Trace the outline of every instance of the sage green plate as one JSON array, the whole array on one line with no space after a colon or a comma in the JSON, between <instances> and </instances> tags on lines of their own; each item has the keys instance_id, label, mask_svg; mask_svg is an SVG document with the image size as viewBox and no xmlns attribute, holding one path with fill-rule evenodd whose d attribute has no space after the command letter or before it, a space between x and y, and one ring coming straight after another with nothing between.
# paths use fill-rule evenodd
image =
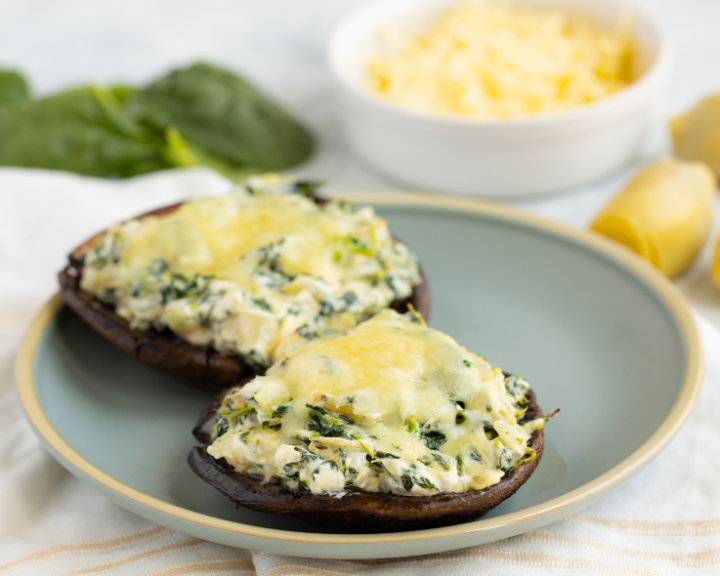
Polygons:
<instances>
[{"instance_id":1,"label":"sage green plate","mask_svg":"<svg viewBox=\"0 0 720 576\"><path fill-rule=\"evenodd\" d=\"M364 197L419 254L433 294L431 326L446 331L469 349L482 353L495 365L529 379L545 412L563 409L546 427L546 452L536 472L520 491L484 518L470 523L429 530L377 535L330 534L298 520L239 509L193 474L184 460L194 441L190 430L209 397L120 354L64 308L58 295L45 305L28 330L19 353L17 371L20 396L28 418L46 447L69 471L123 507L166 526L221 544L289 555L341 558L396 557L452 550L512 536L559 519L599 499L634 474L658 454L684 421L699 390L702 362L697 332L687 305L672 284L627 250L599 238L502 207L473 200L426 195L373 194Z\"/></svg>"}]
</instances>

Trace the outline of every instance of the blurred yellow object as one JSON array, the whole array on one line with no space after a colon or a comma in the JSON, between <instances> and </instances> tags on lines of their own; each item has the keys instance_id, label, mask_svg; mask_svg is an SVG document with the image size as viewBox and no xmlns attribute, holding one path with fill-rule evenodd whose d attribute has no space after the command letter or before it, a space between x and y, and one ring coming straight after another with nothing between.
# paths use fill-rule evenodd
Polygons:
<instances>
[{"instance_id":1,"label":"blurred yellow object","mask_svg":"<svg viewBox=\"0 0 720 576\"><path fill-rule=\"evenodd\" d=\"M685 115L672 119L669 124L671 135L676 156L688 160L695 160L705 162L715 172L716 176L720 176L720 95L704 99Z\"/></svg>"},{"instance_id":2,"label":"blurred yellow object","mask_svg":"<svg viewBox=\"0 0 720 576\"><path fill-rule=\"evenodd\" d=\"M591 229L621 243L649 261L661 271L671 277L681 273L691 265L701 250L711 230L716 180L714 174L705 164L667 158L647 167L638 173L621 192L611 199L591 224Z\"/></svg>"},{"instance_id":3,"label":"blurred yellow object","mask_svg":"<svg viewBox=\"0 0 720 576\"><path fill-rule=\"evenodd\" d=\"M714 250L713 260L711 274L714 282L720 289L720 237L719 237Z\"/></svg>"},{"instance_id":4,"label":"blurred yellow object","mask_svg":"<svg viewBox=\"0 0 720 576\"><path fill-rule=\"evenodd\" d=\"M369 90L405 108L441 113L505 118L556 111L592 102L621 90L631 82L632 38L632 13L628 10L623 13L617 31L607 30L572 12L552 7L537 7L494 2L468 1L453 7L421 34L413 34L397 29L380 30L386 49L367 62L367 85Z\"/></svg>"}]
</instances>

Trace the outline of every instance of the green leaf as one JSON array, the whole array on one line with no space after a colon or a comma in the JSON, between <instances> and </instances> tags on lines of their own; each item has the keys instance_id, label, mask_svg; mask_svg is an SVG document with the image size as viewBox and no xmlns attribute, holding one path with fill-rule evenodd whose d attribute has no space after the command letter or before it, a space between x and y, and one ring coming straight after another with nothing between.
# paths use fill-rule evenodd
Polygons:
<instances>
[{"instance_id":1,"label":"green leaf","mask_svg":"<svg viewBox=\"0 0 720 576\"><path fill-rule=\"evenodd\" d=\"M265 170L260 168L248 166L242 167L234 165L204 152L198 147L191 144L185 140L178 129L173 126L164 131L166 144L162 150L163 158L173 167L186 167L205 166L211 168L232 180L237 181Z\"/></svg>"},{"instance_id":2,"label":"green leaf","mask_svg":"<svg viewBox=\"0 0 720 576\"><path fill-rule=\"evenodd\" d=\"M216 156L236 167L247 165L270 170L286 168L306 160L314 150L312 136L283 109L249 83L232 72L207 64L200 63L186 68L177 70L156 81L147 88L136 92L128 100L128 109L135 118L163 130L175 127L187 142L202 149L207 154Z\"/></svg>"},{"instance_id":3,"label":"green leaf","mask_svg":"<svg viewBox=\"0 0 720 576\"><path fill-rule=\"evenodd\" d=\"M110 90L94 87L86 87L72 90L40 100L26 102L16 107L7 109L0 119L0 164L66 170L92 176L125 177L170 167L161 152L163 142L127 115L120 100Z\"/></svg>"},{"instance_id":4,"label":"green leaf","mask_svg":"<svg viewBox=\"0 0 720 576\"><path fill-rule=\"evenodd\" d=\"M128 99L136 93L138 89L134 87L126 85L116 85L108 88L112 93L120 102L124 104Z\"/></svg>"},{"instance_id":5,"label":"green leaf","mask_svg":"<svg viewBox=\"0 0 720 576\"><path fill-rule=\"evenodd\" d=\"M0 70L0 107L16 106L22 104L30 99L29 90L26 81L22 75L15 71L7 70Z\"/></svg>"}]
</instances>

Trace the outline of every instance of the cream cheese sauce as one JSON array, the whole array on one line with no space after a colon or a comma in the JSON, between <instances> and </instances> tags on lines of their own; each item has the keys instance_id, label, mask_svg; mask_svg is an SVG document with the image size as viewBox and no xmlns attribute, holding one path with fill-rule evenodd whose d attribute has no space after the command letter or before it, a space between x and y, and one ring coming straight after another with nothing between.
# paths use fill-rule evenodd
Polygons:
<instances>
[{"instance_id":1,"label":"cream cheese sauce","mask_svg":"<svg viewBox=\"0 0 720 576\"><path fill-rule=\"evenodd\" d=\"M262 376L228 394L217 412L214 427L214 441L207 452L216 458L225 458L236 470L281 482L291 490L308 490L314 493L332 492L351 487L368 491L421 495L482 489L495 484L519 463L536 458L528 443L531 433L544 425L544 419L523 423L525 394L530 386L521 377L506 377L499 368L493 368L482 356L467 351L448 335L429 328L419 318L386 309L345 335L328 334L299 346Z\"/></svg>"},{"instance_id":2,"label":"cream cheese sauce","mask_svg":"<svg viewBox=\"0 0 720 576\"><path fill-rule=\"evenodd\" d=\"M377 217L371 207L357 208L343 201L331 201L319 207L308 195L318 184L275 175L250 178L227 195L187 202L171 214L129 221L111 228L86 257L80 288L115 306L117 313L137 329L169 329L195 345L212 347L224 354L238 354L261 368L284 356L293 346L330 330L344 331L398 299L407 298L421 279L416 258L404 244L393 239L384 220Z\"/></svg>"}]
</instances>

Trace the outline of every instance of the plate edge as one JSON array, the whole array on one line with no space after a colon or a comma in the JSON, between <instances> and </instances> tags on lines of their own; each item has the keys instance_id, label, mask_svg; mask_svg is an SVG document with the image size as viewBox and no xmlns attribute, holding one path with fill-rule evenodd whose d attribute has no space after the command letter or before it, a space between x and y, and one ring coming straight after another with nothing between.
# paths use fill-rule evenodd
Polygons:
<instances>
[{"instance_id":1,"label":"plate edge","mask_svg":"<svg viewBox=\"0 0 720 576\"><path fill-rule=\"evenodd\" d=\"M450 537L497 528L526 521L574 505L585 499L594 500L632 476L658 455L684 422L693 406L702 382L703 354L697 327L686 299L672 283L631 251L598 235L498 204L476 199L429 194L385 192L381 193L352 193L351 200L361 199L365 203L431 207L469 211L527 224L559 235L611 257L640 278L656 292L672 313L685 338L687 364L682 388L668 415L651 437L626 459L596 479L548 502L502 516L465 524L412 532L365 535L312 534L251 526L212 517L169 504L140 492L120 482L92 465L75 451L54 429L43 412L36 394L33 375L33 363L35 352L48 324L63 306L62 297L58 292L38 311L23 336L16 360L16 376L19 396L26 415L36 432L72 466L109 489L137 503L173 517L207 527L255 537L312 544L381 544Z\"/></svg>"}]
</instances>

